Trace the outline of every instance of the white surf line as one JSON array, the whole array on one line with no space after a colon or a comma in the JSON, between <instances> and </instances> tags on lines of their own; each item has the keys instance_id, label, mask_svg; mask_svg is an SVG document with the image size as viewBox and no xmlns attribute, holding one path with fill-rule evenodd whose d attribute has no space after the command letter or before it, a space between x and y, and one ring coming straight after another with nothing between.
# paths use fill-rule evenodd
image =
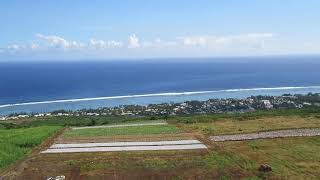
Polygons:
<instances>
[{"instance_id":1,"label":"white surf line","mask_svg":"<svg viewBox=\"0 0 320 180\"><path fill-rule=\"evenodd\" d=\"M79 127L75 127L71 128L74 130L87 129L104 128L108 128L121 127L127 127L142 126L151 126L162 125L166 125L169 123L163 122L161 123L141 123L137 124L139 123L135 124L126 124L120 125L122 124L116 125L100 126L93 126Z\"/></svg>"},{"instance_id":2,"label":"white surf line","mask_svg":"<svg viewBox=\"0 0 320 180\"><path fill-rule=\"evenodd\" d=\"M98 147L115 147L134 146L153 146L172 145L177 145L198 144L202 144L200 141L196 140L180 140L178 141L164 141L144 142L121 142L101 143L86 143L66 144L55 144L50 147L50 149L55 149L74 148L79 148Z\"/></svg>"},{"instance_id":3,"label":"white surf line","mask_svg":"<svg viewBox=\"0 0 320 180\"><path fill-rule=\"evenodd\" d=\"M83 148L77 148L57 149L48 149L44 151L40 152L43 154L48 153L71 153L90 152L108 152L127 151L146 151L165 150L190 150L203 149L207 149L207 147L205 145L201 144L193 144L189 145L175 145L155 146L141 146L113 147L103 147Z\"/></svg>"},{"instance_id":4,"label":"white surf line","mask_svg":"<svg viewBox=\"0 0 320 180\"><path fill-rule=\"evenodd\" d=\"M34 102L30 102L20 103L10 104L0 105L0 108L10 107L14 106L35 105L40 104L61 103L70 102L91 101L98 100L119 99L127 98L146 97L167 96L180 96L184 95L203 94L211 93L228 92L249 91L270 90L276 90L305 89L313 88L320 89L320 86L307 86L303 87L283 87L263 88L258 88L238 89L217 90L215 91L201 91L185 92L181 92L161 93L149 94L135 95L115 96L88 98L70 99L60 100L44 101Z\"/></svg>"},{"instance_id":5,"label":"white surf line","mask_svg":"<svg viewBox=\"0 0 320 180\"><path fill-rule=\"evenodd\" d=\"M245 140L264 139L272 138L289 137L301 137L306 136L304 137L316 136L320 136L320 128L317 128L313 129L299 129L283 130L264 132L254 133L244 134L224 135L218 136L214 136L210 137L210 139L217 142L230 141L240 141Z\"/></svg>"}]
</instances>

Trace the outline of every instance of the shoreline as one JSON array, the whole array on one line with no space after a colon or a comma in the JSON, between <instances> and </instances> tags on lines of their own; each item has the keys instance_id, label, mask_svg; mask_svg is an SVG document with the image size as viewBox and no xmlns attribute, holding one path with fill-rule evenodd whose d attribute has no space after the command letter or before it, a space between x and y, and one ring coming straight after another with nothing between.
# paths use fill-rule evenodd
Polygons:
<instances>
[{"instance_id":1,"label":"shoreline","mask_svg":"<svg viewBox=\"0 0 320 180\"><path fill-rule=\"evenodd\" d=\"M74 102L91 101L100 100L121 99L131 98L148 97L172 96L174 96L195 95L200 94L221 93L226 92L233 92L254 91L258 91L279 90L293 90L314 89L319 89L320 92L320 86L298 86L296 87L280 87L262 88L258 88L228 89L224 90L206 91L201 91L179 92L157 93L146 94L134 95L112 96L86 98L69 99L57 100L39 101L31 102L27 102L10 104L6 104L0 105L0 108L5 108L9 107L22 106L33 105L42 104L63 103Z\"/></svg>"},{"instance_id":2,"label":"shoreline","mask_svg":"<svg viewBox=\"0 0 320 180\"><path fill-rule=\"evenodd\" d=\"M130 102L120 101L118 106L110 106L110 104L99 104L97 101L91 104L92 105L96 103L96 107L90 106L91 103L84 104L78 103L68 107L68 104L63 104L63 106L53 106L51 107L43 105L37 106L24 107L19 109L18 107L10 109L6 112L0 110L0 115L4 116L1 120L6 120L5 116L9 117L13 119L21 117L26 117L33 116L37 117L48 116L68 116L72 115L81 116L98 116L102 115L125 116L144 116L148 115L153 116L158 116L184 114L202 114L211 113L246 112L264 109L271 109L292 108L299 109L308 106L320 106L320 92L314 93L308 92L310 89L303 94L295 93L296 94L285 93L278 95L262 95L261 92L256 93L259 95L252 95L245 98L214 98L210 96L205 96L206 100L190 100L192 97L185 98L181 98L181 102L176 102L180 99L176 98L174 103L174 98L159 98L162 102L158 103L140 104L138 103L140 99L135 102ZM198 99L205 98L198 95ZM150 101L157 102L156 98ZM142 100L146 100L144 97Z\"/></svg>"}]
</instances>

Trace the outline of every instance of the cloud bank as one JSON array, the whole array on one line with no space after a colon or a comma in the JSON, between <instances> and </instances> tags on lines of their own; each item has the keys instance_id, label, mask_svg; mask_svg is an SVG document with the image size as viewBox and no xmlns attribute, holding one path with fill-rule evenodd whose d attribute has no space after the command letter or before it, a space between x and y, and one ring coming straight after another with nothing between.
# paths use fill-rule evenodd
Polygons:
<instances>
[{"instance_id":1,"label":"cloud bank","mask_svg":"<svg viewBox=\"0 0 320 180\"><path fill-rule=\"evenodd\" d=\"M130 57L165 56L186 56L199 55L210 56L228 54L262 53L266 51L271 41L276 40L276 35L272 33L246 33L248 34L228 35L221 36L205 35L183 36L173 38L169 40L165 40L160 38L156 38L153 40L145 40L140 38L135 34L129 35L127 41L108 40L93 38L83 42L75 40L71 40L57 35L52 35L36 34L34 39L31 43L19 44L10 44L6 47L0 49L0 54L19 55L46 55L51 56L59 54L60 56L74 54L105 58L112 57L121 57L126 56Z\"/></svg>"}]
</instances>

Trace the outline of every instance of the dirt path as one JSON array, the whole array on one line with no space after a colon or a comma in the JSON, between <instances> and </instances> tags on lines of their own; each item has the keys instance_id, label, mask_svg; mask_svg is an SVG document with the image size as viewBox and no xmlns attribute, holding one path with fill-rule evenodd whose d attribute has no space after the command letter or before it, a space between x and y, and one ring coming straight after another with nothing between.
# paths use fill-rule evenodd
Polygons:
<instances>
[{"instance_id":1,"label":"dirt path","mask_svg":"<svg viewBox=\"0 0 320 180\"><path fill-rule=\"evenodd\" d=\"M228 141L239 141L246 140L263 139L270 138L289 137L293 137L312 136L320 136L320 128L315 128L317 129L299 129L283 130L264 132L255 133L243 134L228 135L212 136L209 138L213 141L219 142Z\"/></svg>"}]
</instances>

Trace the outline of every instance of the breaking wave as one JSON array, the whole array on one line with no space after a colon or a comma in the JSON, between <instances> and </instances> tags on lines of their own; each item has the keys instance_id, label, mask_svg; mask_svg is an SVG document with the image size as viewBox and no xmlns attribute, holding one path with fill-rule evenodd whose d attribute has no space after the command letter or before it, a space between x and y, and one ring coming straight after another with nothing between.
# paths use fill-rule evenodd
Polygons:
<instances>
[{"instance_id":1,"label":"breaking wave","mask_svg":"<svg viewBox=\"0 0 320 180\"><path fill-rule=\"evenodd\" d=\"M101 97L87 98L70 99L60 100L45 101L33 102L18 103L14 104L10 104L0 105L0 108L11 107L17 106L32 105L42 104L61 103L71 102L90 101L100 100L117 99L133 98L146 97L169 96L179 96L188 95L207 94L212 93L231 92L252 91L257 91L278 90L292 90L315 89L319 89L320 91L320 86L306 86L302 87L283 87L263 88L258 88L238 89L217 90L215 91L204 91L184 92L178 92L160 93L148 94L134 95L114 96Z\"/></svg>"}]
</instances>

